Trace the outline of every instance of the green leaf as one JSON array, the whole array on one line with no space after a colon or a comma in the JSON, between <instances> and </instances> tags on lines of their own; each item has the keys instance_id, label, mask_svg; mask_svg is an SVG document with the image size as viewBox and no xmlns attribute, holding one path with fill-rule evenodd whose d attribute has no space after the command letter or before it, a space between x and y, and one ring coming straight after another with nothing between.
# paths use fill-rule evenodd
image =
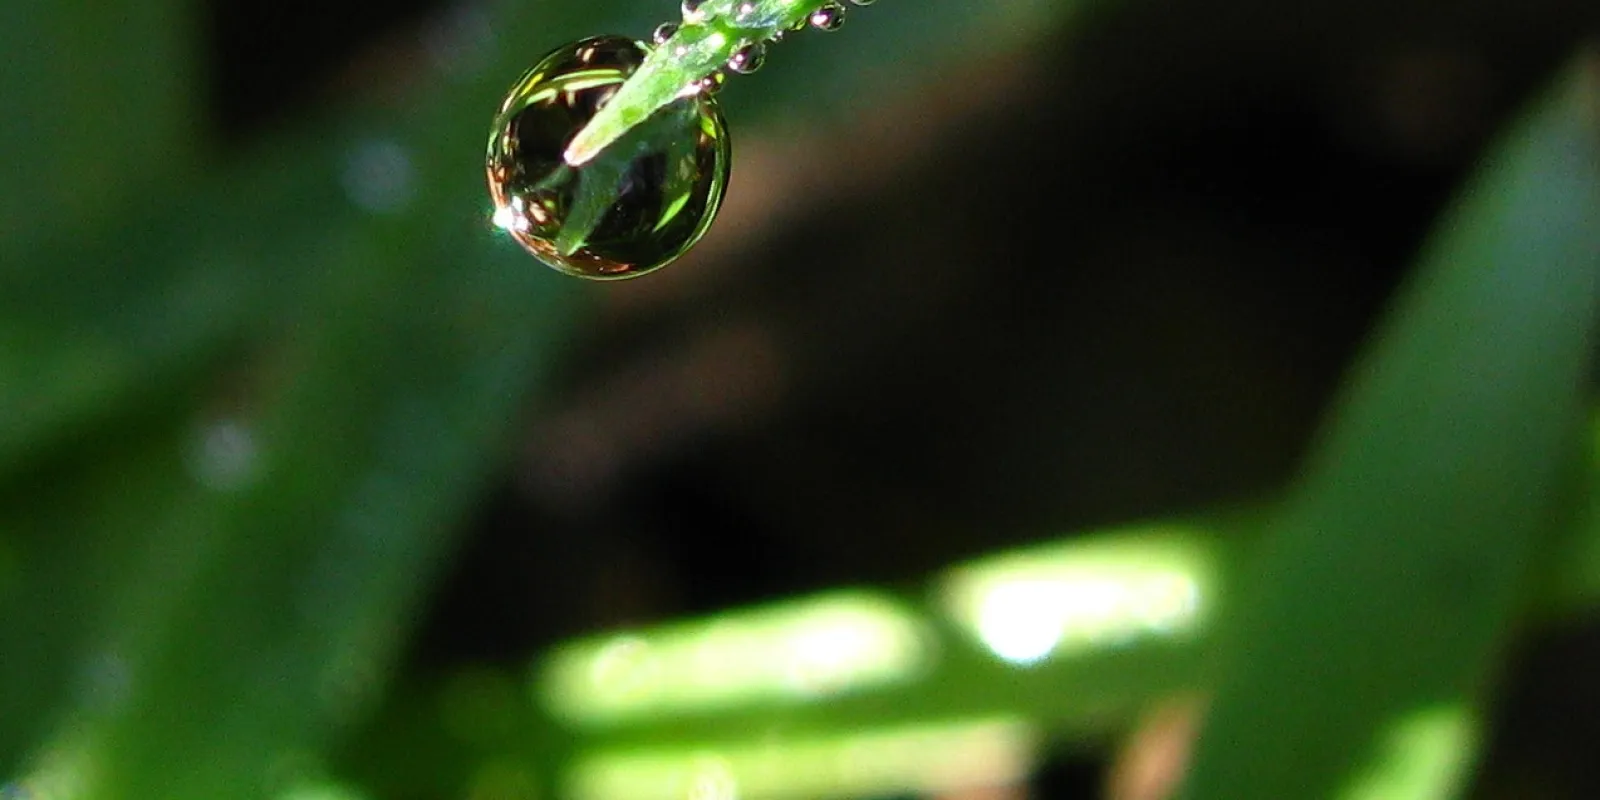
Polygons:
<instances>
[{"instance_id":1,"label":"green leaf","mask_svg":"<svg viewBox=\"0 0 1600 800\"><path fill-rule=\"evenodd\" d=\"M725 64L739 47L765 42L799 25L828 0L706 0L693 15L686 15L683 26L667 41L654 48L639 69L575 137L564 156L567 164L581 166L678 97L700 91L696 83Z\"/></svg>"},{"instance_id":2,"label":"green leaf","mask_svg":"<svg viewBox=\"0 0 1600 800\"><path fill-rule=\"evenodd\" d=\"M195 6L188 0L97 2L90 0L17 0L0 5L0 51L6 55L4 69L0 69L0 95L6 102L4 121L0 123L0 172L9 183L0 197L0 251L0 272L20 266L9 246L21 237L34 238L47 230L76 231L114 219L141 204L146 192L163 189L198 160L199 103Z\"/></svg>"},{"instance_id":3,"label":"green leaf","mask_svg":"<svg viewBox=\"0 0 1600 800\"><path fill-rule=\"evenodd\" d=\"M184 409L177 442L167 438L124 469L139 475L138 513L95 514L81 533L96 543L132 539L128 546L94 553L89 564L116 557L123 569L82 602L95 603L97 622L77 641L71 674L110 673L109 687L78 698L74 720L61 741L74 749L93 798L265 797L280 776L270 768L290 754L318 752L384 685L387 663L405 630L401 622L449 547L455 519L499 454L516 406L560 342L570 302L557 280L481 232L445 221L414 237L372 229L321 282L320 298L285 326L268 371L289 376L220 419L199 408ZM79 483L80 496L125 491L125 480ZM211 453L209 439L218 433L241 439L242 452ZM185 769L173 769L167 754L185 752ZM475 266L470 271L447 268L457 258ZM410 291L382 291L394 279Z\"/></svg>"},{"instance_id":4,"label":"green leaf","mask_svg":"<svg viewBox=\"0 0 1600 800\"><path fill-rule=\"evenodd\" d=\"M275 758L319 751L382 684L413 601L450 548L456 518L497 463L521 404L561 345L573 313L572 286L490 233L476 126L462 126L463 110L491 109L495 90L480 82L398 120L371 118L322 135L332 147L285 143L246 168L219 172L211 184L37 253L34 263L58 268L6 274L5 316L0 379L0 455L7 463L5 551L15 555L0 590L0 673L6 684L30 689L0 693L0 774L13 774L26 750L54 741L71 752L100 797L265 797ZM368 147L388 148L402 191L391 208L369 211L352 201L351 166ZM211 436L246 441L252 467L225 467L220 481L205 462ZM170 770L172 752L192 753L196 770ZM223 355L242 363L208 380Z\"/></svg>"},{"instance_id":5,"label":"green leaf","mask_svg":"<svg viewBox=\"0 0 1600 800\"><path fill-rule=\"evenodd\" d=\"M1276 522L1261 582L1227 639L1226 668L1183 796L1235 800L1333 797L1363 774L1363 760L1381 756L1392 728L1444 707L1474 707L1491 677L1532 558L1548 531L1555 501L1577 453L1600 289L1600 137L1595 118L1596 75L1582 72L1562 84L1492 155L1440 232L1352 380L1331 425ZM1429 732L1430 741L1459 741L1458 735Z\"/></svg>"},{"instance_id":6,"label":"green leaf","mask_svg":"<svg viewBox=\"0 0 1600 800\"><path fill-rule=\"evenodd\" d=\"M222 171L219 181L183 196L169 197L64 238L53 237L18 254L26 269L0 273L0 377L0 475L11 473L69 433L79 432L111 413L162 392L210 365L215 357L262 334L273 315L309 291L309 278L342 254L336 230L355 230L362 220L333 176L337 153L324 147L300 149L301 168L283 169L279 152L266 152L264 163Z\"/></svg>"}]
</instances>

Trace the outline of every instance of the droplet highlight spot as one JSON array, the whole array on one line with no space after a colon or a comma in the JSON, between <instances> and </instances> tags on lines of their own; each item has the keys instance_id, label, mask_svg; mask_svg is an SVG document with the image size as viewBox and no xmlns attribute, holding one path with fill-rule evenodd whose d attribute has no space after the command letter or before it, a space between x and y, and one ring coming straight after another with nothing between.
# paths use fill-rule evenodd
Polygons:
<instances>
[{"instance_id":1,"label":"droplet highlight spot","mask_svg":"<svg viewBox=\"0 0 1600 800\"><path fill-rule=\"evenodd\" d=\"M745 45L735 51L727 63L728 69L739 74L746 75L754 73L760 69L765 62L766 50L764 45L758 42Z\"/></svg>"},{"instance_id":2,"label":"droplet highlight spot","mask_svg":"<svg viewBox=\"0 0 1600 800\"><path fill-rule=\"evenodd\" d=\"M701 93L709 95L714 95L721 91L725 84L727 79L726 74L721 70L715 70L695 83Z\"/></svg>"},{"instance_id":3,"label":"droplet highlight spot","mask_svg":"<svg viewBox=\"0 0 1600 800\"><path fill-rule=\"evenodd\" d=\"M846 12L842 5L830 2L820 7L809 16L809 24L816 29L829 32L838 30L844 24Z\"/></svg>"}]
</instances>

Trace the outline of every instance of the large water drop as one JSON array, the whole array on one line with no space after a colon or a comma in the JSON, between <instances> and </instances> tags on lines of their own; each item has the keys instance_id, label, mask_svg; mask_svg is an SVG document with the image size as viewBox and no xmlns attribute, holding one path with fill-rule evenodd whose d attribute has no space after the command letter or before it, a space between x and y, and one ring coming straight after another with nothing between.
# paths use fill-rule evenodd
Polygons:
<instances>
[{"instance_id":1,"label":"large water drop","mask_svg":"<svg viewBox=\"0 0 1600 800\"><path fill-rule=\"evenodd\" d=\"M567 274L602 280L634 277L665 266L684 254L709 228L725 191L731 158L726 124L714 97L702 92L678 98L579 167L570 167L562 158L569 143L645 59L647 46L624 37L604 36L580 40L555 50L526 73L510 91L493 123L486 164L489 187L495 204L494 222L542 262Z\"/></svg>"}]
</instances>

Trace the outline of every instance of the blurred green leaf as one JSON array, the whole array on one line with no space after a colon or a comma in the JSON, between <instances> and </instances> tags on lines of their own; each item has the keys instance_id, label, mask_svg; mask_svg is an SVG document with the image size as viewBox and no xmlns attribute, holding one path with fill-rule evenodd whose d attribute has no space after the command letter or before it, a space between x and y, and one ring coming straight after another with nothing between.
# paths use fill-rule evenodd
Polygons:
<instances>
[{"instance_id":1,"label":"blurred green leaf","mask_svg":"<svg viewBox=\"0 0 1600 800\"><path fill-rule=\"evenodd\" d=\"M443 70L399 119L371 113L311 128L197 177L192 5L164 2L103 8L34 2L0 6L1 88L16 123L0 127L0 168L14 184L0 204L0 679L0 770L50 742L71 750L98 798L264 797L325 748L381 692L418 597L450 549L455 522L499 457L523 399L538 388L571 320L582 311L573 286L490 234L482 178L483 136L497 99L530 59L564 39L621 29L641 35L674 9L621 2L506 5L493 30L501 48L473 69ZM1338 706L1327 754L1418 700L1452 699L1472 689L1506 613L1536 514L1571 414L1594 291L1592 269L1561 269L1595 250L1594 163L1576 116L1544 117L1491 181L1436 261L1466 272L1436 275L1372 372L1374 396L1358 395L1325 463L1307 482L1285 527L1289 560L1268 588L1254 630L1291 632L1261 650L1264 696L1290 705L1285 724L1302 724L1348 697L1305 697L1293 669L1332 641L1384 667L1370 645L1424 632L1417 662L1390 664L1385 694ZM889 693L796 712L821 727L919 710L935 714L1030 703L1066 675L1095 692L1056 695L1043 713L1076 719L1138 706L1155 688L1188 686L1200 669L1195 649L1162 644L1017 678L975 648L956 649L929 693ZM993 39L973 32L970 5L947 1L873 14L810 54L783 78L748 83L749 107L769 114L908 75L907 64L964 58ZM1027 36L1074 4L1015 0L988 9L993 29ZM1239 683L1226 692L1219 728L1255 723ZM1362 696L1349 660L1327 666L1346 696ZM1334 543L1311 535L1331 519L1360 536ZM1336 616L1329 625L1308 625L1305 613ZM817 87L828 71L853 83ZM1424 466L1436 480L1406 484Z\"/></svg>"},{"instance_id":2,"label":"blurred green leaf","mask_svg":"<svg viewBox=\"0 0 1600 800\"><path fill-rule=\"evenodd\" d=\"M271 152L269 164L229 170L214 184L30 248L21 254L28 269L0 272L0 376L0 409L0 475L11 473L56 442L214 366L214 358L268 332L272 316L313 290L311 278L339 258L362 221L335 178L336 153L324 147L297 151L305 166L284 170L283 151ZM306 214L305 207L322 209L319 215Z\"/></svg>"},{"instance_id":3,"label":"blurred green leaf","mask_svg":"<svg viewBox=\"0 0 1600 800\"><path fill-rule=\"evenodd\" d=\"M178 503L168 524L157 527L157 553L202 553L156 583L140 577L122 594L120 636L135 638L127 653L127 694L92 721L101 798L263 796L270 787L272 764L326 747L327 737L384 687L388 660L404 634L407 612L446 552L455 520L500 449L504 431L529 379L554 348L564 297L515 264L467 275L438 269L438 261L391 252L380 263L410 272L416 293L372 294L372 277L344 274L290 348L296 375L256 418L241 421L255 438L259 473L240 477L250 485ZM161 756L174 752L189 753L189 770L173 771ZM351 259L351 269L365 271L363 259Z\"/></svg>"},{"instance_id":4,"label":"blurred green leaf","mask_svg":"<svg viewBox=\"0 0 1600 800\"><path fill-rule=\"evenodd\" d=\"M0 488L7 500L0 563L0 676L14 690L0 694L0 768L11 773L50 739L76 750L102 797L258 796L268 789L270 765L318 751L382 681L411 604L449 548L453 523L504 446L504 434L573 315L572 286L489 233L482 176L483 136L500 94L542 47L613 28L648 30L660 10L629 1L540 7L506 3L492 28L499 51L463 53L412 100L402 120L368 113L255 148L196 182L193 6L164 2L112 10L26 2L0 11L9 60L2 93L22 110L0 132L8 178L39 193L10 192L0 209ZM368 196L370 153L377 153L393 197ZM194 769L170 769L175 751Z\"/></svg>"},{"instance_id":5,"label":"blurred green leaf","mask_svg":"<svg viewBox=\"0 0 1600 800\"><path fill-rule=\"evenodd\" d=\"M5 53L5 68L0 70L0 97L6 98L5 123L0 125L0 175L7 177L8 190L0 193L0 244L37 238L49 230L67 231L102 224L148 202L147 192L164 190L198 160L199 58L196 6L188 0L100 3L89 0L18 0L0 5L0 51ZM23 267L5 245L0 247L0 268L8 271Z\"/></svg>"},{"instance_id":6,"label":"blurred green leaf","mask_svg":"<svg viewBox=\"0 0 1600 800\"><path fill-rule=\"evenodd\" d=\"M1380 745L1385 727L1432 708L1476 703L1492 675L1533 554L1547 537L1566 472L1576 461L1600 286L1600 139L1595 116L1596 76L1579 70L1517 128L1467 189L1353 379L1331 427L1275 524L1261 587L1246 596L1236 628L1227 632L1226 669L1183 796L1234 800L1333 797Z\"/></svg>"},{"instance_id":7,"label":"blurred green leaf","mask_svg":"<svg viewBox=\"0 0 1600 800\"><path fill-rule=\"evenodd\" d=\"M259 151L253 163L222 172L207 188L155 201L116 220L34 248L30 268L5 272L1 393L0 460L9 461L7 547L17 552L16 579L0 588L0 668L13 691L0 693L0 763L8 774L65 719L57 741L78 750L102 797L265 796L272 762L314 753L384 683L389 656L407 629L406 610L447 554L455 521L505 447L505 432L572 318L572 285L532 263L517 247L493 237L483 213L481 127L458 122L490 113L497 90L482 82L396 120L370 115L334 130L331 145L290 142ZM245 373L243 389L206 376L225 358L234 363L223 376ZM193 753L194 771L171 770L172 752ZM392 193L372 199L357 182L368 176ZM365 175L362 164L375 151L383 174Z\"/></svg>"}]
</instances>

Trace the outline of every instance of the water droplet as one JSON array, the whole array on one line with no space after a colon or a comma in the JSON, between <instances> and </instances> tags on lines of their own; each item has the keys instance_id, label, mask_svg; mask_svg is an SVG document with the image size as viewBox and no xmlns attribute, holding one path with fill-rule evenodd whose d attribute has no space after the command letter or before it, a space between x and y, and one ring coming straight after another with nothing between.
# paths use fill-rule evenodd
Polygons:
<instances>
[{"instance_id":1,"label":"water droplet","mask_svg":"<svg viewBox=\"0 0 1600 800\"><path fill-rule=\"evenodd\" d=\"M698 81L696 84L702 94L713 95L721 91L727 80L726 75L722 70L716 70Z\"/></svg>"},{"instance_id":2,"label":"water droplet","mask_svg":"<svg viewBox=\"0 0 1600 800\"><path fill-rule=\"evenodd\" d=\"M837 3L830 2L820 7L809 16L809 24L816 29L824 31L834 31L839 29L845 21L845 8Z\"/></svg>"},{"instance_id":3,"label":"water droplet","mask_svg":"<svg viewBox=\"0 0 1600 800\"><path fill-rule=\"evenodd\" d=\"M759 70L764 63L766 54L764 45L759 42L745 45L736 50L727 63L728 69L736 73L748 75Z\"/></svg>"},{"instance_id":4,"label":"water droplet","mask_svg":"<svg viewBox=\"0 0 1600 800\"><path fill-rule=\"evenodd\" d=\"M670 22L664 22L657 26L652 33L652 42L658 46L666 43L679 29L680 25Z\"/></svg>"},{"instance_id":5,"label":"water droplet","mask_svg":"<svg viewBox=\"0 0 1600 800\"><path fill-rule=\"evenodd\" d=\"M609 36L581 40L557 49L528 71L507 96L493 125L486 161L488 182L495 206L493 221L544 263L567 274L596 279L630 278L662 267L681 256L706 232L720 205L730 166L730 144L720 109L708 91L687 94L643 121L593 159L575 168L565 163L563 153L577 133L642 63L647 47L623 37Z\"/></svg>"},{"instance_id":6,"label":"water droplet","mask_svg":"<svg viewBox=\"0 0 1600 800\"><path fill-rule=\"evenodd\" d=\"M704 0L683 0L681 6L681 11L684 21L691 24L702 21L705 17L703 10Z\"/></svg>"}]
</instances>

